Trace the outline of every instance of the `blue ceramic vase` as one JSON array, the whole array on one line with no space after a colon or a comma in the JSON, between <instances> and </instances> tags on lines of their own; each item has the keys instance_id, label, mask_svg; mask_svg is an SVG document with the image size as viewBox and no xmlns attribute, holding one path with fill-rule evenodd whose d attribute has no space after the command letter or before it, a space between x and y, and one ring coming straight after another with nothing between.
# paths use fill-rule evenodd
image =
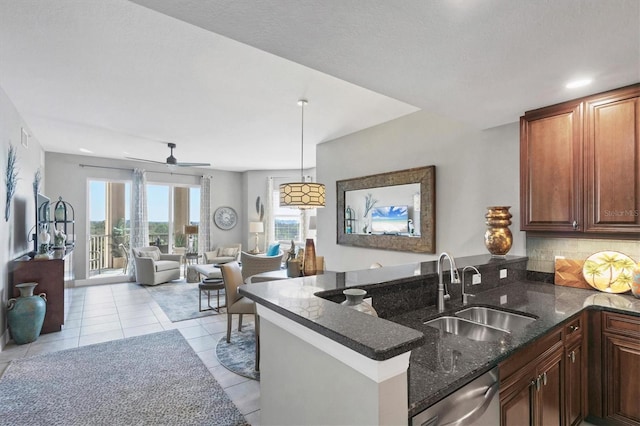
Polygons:
<instances>
[{"instance_id":1,"label":"blue ceramic vase","mask_svg":"<svg viewBox=\"0 0 640 426\"><path fill-rule=\"evenodd\" d=\"M9 299L7 307L7 319L10 332L13 339L16 344L24 344L32 342L36 340L40 334L43 324L46 311L46 296L44 292L34 297L33 290L39 284L35 282L16 284L20 292L20 297Z\"/></svg>"}]
</instances>

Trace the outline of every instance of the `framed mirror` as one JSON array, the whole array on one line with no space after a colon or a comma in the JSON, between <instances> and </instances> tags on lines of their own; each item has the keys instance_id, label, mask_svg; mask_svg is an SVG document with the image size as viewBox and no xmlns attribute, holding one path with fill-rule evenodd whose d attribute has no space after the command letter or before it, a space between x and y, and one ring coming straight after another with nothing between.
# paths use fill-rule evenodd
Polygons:
<instances>
[{"instance_id":1,"label":"framed mirror","mask_svg":"<svg viewBox=\"0 0 640 426\"><path fill-rule=\"evenodd\" d=\"M435 166L421 167L337 181L337 243L343 245L424 253L435 253Z\"/></svg>"}]
</instances>

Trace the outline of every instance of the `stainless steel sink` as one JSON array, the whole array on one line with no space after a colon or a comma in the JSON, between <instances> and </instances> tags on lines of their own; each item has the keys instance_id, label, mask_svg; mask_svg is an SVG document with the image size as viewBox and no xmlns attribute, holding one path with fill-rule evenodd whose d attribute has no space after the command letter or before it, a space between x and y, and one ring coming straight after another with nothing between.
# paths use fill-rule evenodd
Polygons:
<instances>
[{"instance_id":1,"label":"stainless steel sink","mask_svg":"<svg viewBox=\"0 0 640 426\"><path fill-rule=\"evenodd\" d=\"M486 307L471 307L462 310L455 313L456 316L478 323L484 324L501 329L509 331L523 328L537 319L527 316Z\"/></svg>"},{"instance_id":2,"label":"stainless steel sink","mask_svg":"<svg viewBox=\"0 0 640 426\"><path fill-rule=\"evenodd\" d=\"M487 325L480 324L463 318L448 316L443 316L423 323L429 326L439 329L443 331L474 340L490 342L497 341L506 336L509 332Z\"/></svg>"}]
</instances>

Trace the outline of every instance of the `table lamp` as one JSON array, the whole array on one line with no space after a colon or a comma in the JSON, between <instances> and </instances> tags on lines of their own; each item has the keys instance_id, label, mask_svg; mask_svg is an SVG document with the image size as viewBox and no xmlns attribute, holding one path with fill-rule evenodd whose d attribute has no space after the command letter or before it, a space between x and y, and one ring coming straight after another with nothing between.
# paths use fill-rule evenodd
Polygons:
<instances>
[{"instance_id":1,"label":"table lamp","mask_svg":"<svg viewBox=\"0 0 640 426\"><path fill-rule=\"evenodd\" d=\"M188 237L189 241L188 243L187 254L196 253L197 253L197 247L194 247L194 240L193 235L198 235L198 225L185 225L184 228L184 232Z\"/></svg>"},{"instance_id":2,"label":"table lamp","mask_svg":"<svg viewBox=\"0 0 640 426\"><path fill-rule=\"evenodd\" d=\"M250 222L249 227L249 232L251 233L255 233L255 248L250 253L256 254L259 253L258 242L258 238L259 240L258 234L264 232L264 227L263 222Z\"/></svg>"}]
</instances>

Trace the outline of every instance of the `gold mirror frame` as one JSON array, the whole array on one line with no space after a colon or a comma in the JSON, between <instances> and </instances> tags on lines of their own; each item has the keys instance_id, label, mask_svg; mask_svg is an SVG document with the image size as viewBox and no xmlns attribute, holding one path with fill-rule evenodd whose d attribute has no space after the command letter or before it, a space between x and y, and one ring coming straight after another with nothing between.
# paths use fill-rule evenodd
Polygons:
<instances>
[{"instance_id":1,"label":"gold mirror frame","mask_svg":"<svg viewBox=\"0 0 640 426\"><path fill-rule=\"evenodd\" d=\"M371 248L416 252L421 253L435 253L435 200L435 165L422 167L336 181L337 197L337 244ZM420 237L413 237L394 235L348 234L345 231L345 193L349 191L409 184L420 183Z\"/></svg>"}]
</instances>

